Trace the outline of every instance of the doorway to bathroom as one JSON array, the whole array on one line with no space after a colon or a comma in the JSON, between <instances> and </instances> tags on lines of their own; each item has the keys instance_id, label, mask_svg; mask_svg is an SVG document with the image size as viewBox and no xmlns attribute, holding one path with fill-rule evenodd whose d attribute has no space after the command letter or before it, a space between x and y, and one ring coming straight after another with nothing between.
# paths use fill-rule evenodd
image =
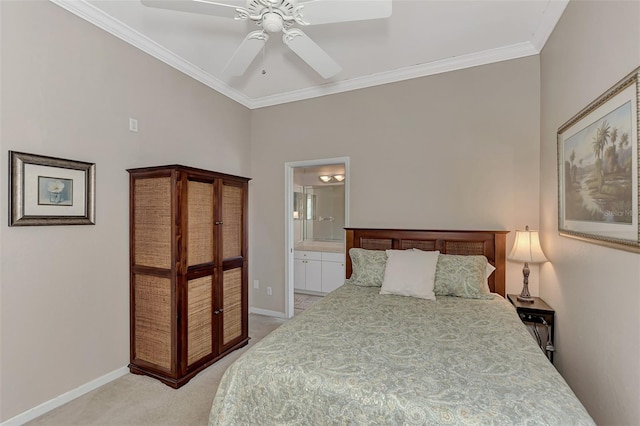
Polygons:
<instances>
[{"instance_id":1,"label":"doorway to bathroom","mask_svg":"<svg viewBox=\"0 0 640 426\"><path fill-rule=\"evenodd\" d=\"M285 286L286 290L285 317L290 318L295 315L294 295L322 296L336 288L344 282L344 258L345 228L348 224L349 210L349 186L350 182L349 157L335 158L285 163L285 233L286 248L285 259Z\"/></svg>"}]
</instances>

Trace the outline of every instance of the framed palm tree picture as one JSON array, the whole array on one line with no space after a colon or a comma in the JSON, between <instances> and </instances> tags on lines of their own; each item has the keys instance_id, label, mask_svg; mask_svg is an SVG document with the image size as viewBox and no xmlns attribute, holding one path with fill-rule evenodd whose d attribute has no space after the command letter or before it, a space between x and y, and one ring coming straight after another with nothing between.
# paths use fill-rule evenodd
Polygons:
<instances>
[{"instance_id":1,"label":"framed palm tree picture","mask_svg":"<svg viewBox=\"0 0 640 426\"><path fill-rule=\"evenodd\" d=\"M573 117L558 129L558 179L559 213L558 227L561 235L580 239L616 248L640 252L638 193L639 189L638 168L639 135L638 128L640 106L639 99L640 88L639 84L640 68L637 68Z\"/></svg>"}]
</instances>

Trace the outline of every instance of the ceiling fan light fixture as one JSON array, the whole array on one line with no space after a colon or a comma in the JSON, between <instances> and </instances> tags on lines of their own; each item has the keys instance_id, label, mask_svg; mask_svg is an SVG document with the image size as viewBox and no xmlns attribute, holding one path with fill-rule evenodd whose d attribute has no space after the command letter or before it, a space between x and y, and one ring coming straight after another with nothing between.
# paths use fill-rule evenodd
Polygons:
<instances>
[{"instance_id":1,"label":"ceiling fan light fixture","mask_svg":"<svg viewBox=\"0 0 640 426\"><path fill-rule=\"evenodd\" d=\"M245 0L245 7L240 7L236 4L227 4L218 0L140 0L143 6L230 18L240 21L252 21L262 30L249 33L237 49L224 69L225 74L239 76L245 73L249 66L262 49L270 33L283 32L283 42L301 59L325 79L330 79L343 70L333 58L298 28L293 28L295 23L303 26L386 18L391 15L393 0L311 0L300 3L296 0Z\"/></svg>"},{"instance_id":2,"label":"ceiling fan light fixture","mask_svg":"<svg viewBox=\"0 0 640 426\"><path fill-rule=\"evenodd\" d=\"M335 174L337 175L333 175L333 177L336 181L340 182L344 181L345 177L346 176L339 174Z\"/></svg>"},{"instance_id":3,"label":"ceiling fan light fixture","mask_svg":"<svg viewBox=\"0 0 640 426\"><path fill-rule=\"evenodd\" d=\"M320 175L319 178L322 181L326 183L330 181L331 181L332 177L328 175Z\"/></svg>"},{"instance_id":4,"label":"ceiling fan light fixture","mask_svg":"<svg viewBox=\"0 0 640 426\"><path fill-rule=\"evenodd\" d=\"M274 12L268 12L264 14L262 21L262 26L264 30L270 33L274 33L282 31L284 25L282 17L278 14Z\"/></svg>"}]
</instances>

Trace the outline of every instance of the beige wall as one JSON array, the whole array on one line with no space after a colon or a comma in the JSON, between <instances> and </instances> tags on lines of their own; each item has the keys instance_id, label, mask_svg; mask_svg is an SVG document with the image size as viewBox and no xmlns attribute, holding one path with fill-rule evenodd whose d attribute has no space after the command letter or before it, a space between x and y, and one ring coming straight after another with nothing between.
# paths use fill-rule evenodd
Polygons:
<instances>
[{"instance_id":1,"label":"beige wall","mask_svg":"<svg viewBox=\"0 0 640 426\"><path fill-rule=\"evenodd\" d=\"M250 199L251 279L260 279L260 290L251 290L252 307L284 312L284 162L351 156L351 226L520 229L527 224L541 228L543 246L552 263L532 269L531 290L536 295L541 272L541 294L557 311L557 366L599 424L636 424L640 422L640 332L640 261L637 255L557 237L556 128L640 63L640 2L571 2L542 55L290 104L250 111L48 2L0 2L1 60L0 175L7 176L7 150L13 150L97 162L97 226L12 228L0 225L0 422L126 365L129 357L128 284L128 200L126 167L179 163L253 177ZM518 292L521 287L521 265L508 262L508 292ZM139 119L140 133L128 132L128 117ZM6 185L0 185L0 199L7 199ZM7 223L7 209L0 209L0 221ZM273 296L266 296L266 286L273 287Z\"/></svg>"},{"instance_id":2,"label":"beige wall","mask_svg":"<svg viewBox=\"0 0 640 426\"><path fill-rule=\"evenodd\" d=\"M599 2L571 1L541 55L541 236L543 248L551 262L541 268L541 295L556 309L557 367L599 425L640 425L640 291L640 255L590 244L558 236L557 227L557 197L556 132L561 125L640 64L640 2Z\"/></svg>"},{"instance_id":3,"label":"beige wall","mask_svg":"<svg viewBox=\"0 0 640 426\"><path fill-rule=\"evenodd\" d=\"M522 229L527 224L537 229L539 205L539 57L530 57L449 73L252 111L252 185L250 214L251 279L260 279L260 289L252 289L252 307L284 313L285 248L284 233L284 166L285 162L350 156L350 225L364 227L503 229ZM508 292L519 292L522 286L522 265L508 263ZM537 269L532 269L532 292L537 293ZM266 286L273 287L273 296L266 296Z\"/></svg>"},{"instance_id":4,"label":"beige wall","mask_svg":"<svg viewBox=\"0 0 640 426\"><path fill-rule=\"evenodd\" d=\"M128 232L128 179L127 168L176 163L243 175L249 175L249 110L49 2L37 1L1 1L2 108L0 142L0 176L7 177L7 151L14 150L97 163L97 224L92 226L30 227L7 227L6 203L1 210L0 316L1 336L0 422L5 420L110 372L127 366L129 359ZM128 132L128 117L139 119L139 133ZM0 199L7 200L7 184L3 177Z\"/></svg>"}]
</instances>

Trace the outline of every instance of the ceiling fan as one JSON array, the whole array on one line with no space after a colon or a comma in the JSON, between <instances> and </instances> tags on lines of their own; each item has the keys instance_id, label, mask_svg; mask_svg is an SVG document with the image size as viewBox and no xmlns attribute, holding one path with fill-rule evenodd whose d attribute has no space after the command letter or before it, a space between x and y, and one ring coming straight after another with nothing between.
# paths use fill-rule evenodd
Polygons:
<instances>
[{"instance_id":1,"label":"ceiling fan","mask_svg":"<svg viewBox=\"0 0 640 426\"><path fill-rule=\"evenodd\" d=\"M293 28L295 23L303 26L384 18L390 17L392 10L392 0L313 0L297 2L299 0L246 0L244 7L231 4L227 4L206 0L141 0L142 4L150 7L231 18L238 20L251 20L261 29L249 33L237 49L223 71L232 76L242 75L265 45L271 33L282 32L284 43L313 69L325 79L329 79L341 71L341 67L321 48L302 31L298 28Z\"/></svg>"}]
</instances>

